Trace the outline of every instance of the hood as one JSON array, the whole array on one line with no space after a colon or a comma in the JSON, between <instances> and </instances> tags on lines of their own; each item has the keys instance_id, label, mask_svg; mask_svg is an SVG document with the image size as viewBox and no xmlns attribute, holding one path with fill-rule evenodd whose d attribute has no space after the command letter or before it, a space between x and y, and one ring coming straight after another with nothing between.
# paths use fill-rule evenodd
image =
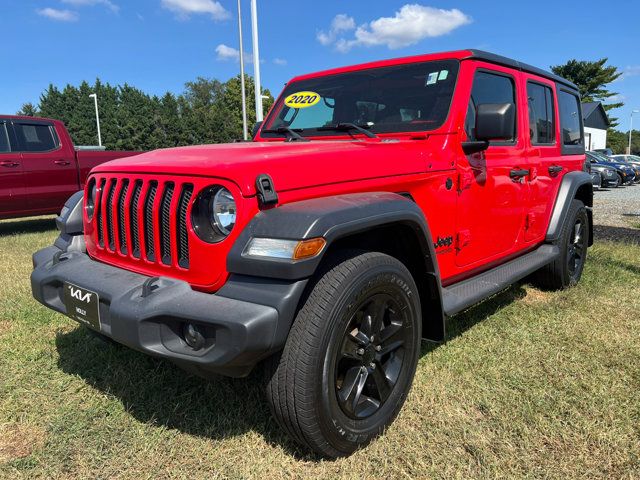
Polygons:
<instances>
[{"instance_id":1,"label":"hood","mask_svg":"<svg viewBox=\"0 0 640 480\"><path fill-rule=\"evenodd\" d=\"M107 162L96 167L92 172L149 173L200 176L224 178L235 182L245 196L255 195L255 178L261 174L270 174L278 192L321 185L388 176L424 172L427 161L431 153L425 147L429 140L414 140L408 139L386 141L377 140L349 140L339 141L327 140L303 142L256 142L208 145L158 150L127 158ZM417 141L423 148L416 149Z\"/></svg>"}]
</instances>

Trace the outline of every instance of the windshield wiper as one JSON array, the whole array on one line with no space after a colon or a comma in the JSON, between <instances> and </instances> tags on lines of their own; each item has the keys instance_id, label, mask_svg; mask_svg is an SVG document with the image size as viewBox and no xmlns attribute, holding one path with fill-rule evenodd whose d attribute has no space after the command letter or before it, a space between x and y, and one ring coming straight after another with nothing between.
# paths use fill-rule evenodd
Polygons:
<instances>
[{"instance_id":1,"label":"windshield wiper","mask_svg":"<svg viewBox=\"0 0 640 480\"><path fill-rule=\"evenodd\" d=\"M363 134L369 138L378 138L377 135L366 129L371 127L369 126L359 125L352 123L337 123L339 124L320 127L315 130L322 131L327 131L331 130L336 131L348 131L355 130L358 132Z\"/></svg>"},{"instance_id":2,"label":"windshield wiper","mask_svg":"<svg viewBox=\"0 0 640 480\"><path fill-rule=\"evenodd\" d=\"M263 130L264 133L270 133L283 134L287 135L289 141L304 141L308 143L309 139L308 139L300 135L297 131L302 131L302 129L295 130L287 126L280 126L275 129L271 129Z\"/></svg>"}]
</instances>

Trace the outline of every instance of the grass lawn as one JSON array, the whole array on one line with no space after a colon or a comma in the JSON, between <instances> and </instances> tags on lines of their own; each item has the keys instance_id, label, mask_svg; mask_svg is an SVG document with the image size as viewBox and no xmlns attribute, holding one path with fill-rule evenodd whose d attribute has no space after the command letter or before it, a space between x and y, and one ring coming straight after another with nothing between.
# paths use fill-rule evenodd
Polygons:
<instances>
[{"instance_id":1,"label":"grass lawn","mask_svg":"<svg viewBox=\"0 0 640 480\"><path fill-rule=\"evenodd\" d=\"M591 251L581 284L565 292L543 292L529 286L516 286L450 321L448 343L441 345L424 344L414 385L400 416L386 434L364 450L339 461L320 461L291 443L270 418L259 375L240 380L223 379L208 382L189 376L167 363L94 338L74 322L37 304L31 297L29 283L32 252L51 243L56 235L52 219L0 222L0 478L248 478L310 477L385 478L446 477L640 478L640 245L599 242Z\"/></svg>"}]
</instances>

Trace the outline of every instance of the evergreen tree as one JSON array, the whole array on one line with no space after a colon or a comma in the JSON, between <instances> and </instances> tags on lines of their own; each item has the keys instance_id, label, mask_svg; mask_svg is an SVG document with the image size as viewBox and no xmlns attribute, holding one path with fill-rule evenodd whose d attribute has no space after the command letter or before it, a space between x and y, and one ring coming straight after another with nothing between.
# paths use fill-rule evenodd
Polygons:
<instances>
[{"instance_id":1,"label":"evergreen tree","mask_svg":"<svg viewBox=\"0 0 640 480\"><path fill-rule=\"evenodd\" d=\"M16 114L18 115L34 117L39 115L38 110L37 112L37 107L32 104L33 103L28 102L28 103L23 104L21 108Z\"/></svg>"},{"instance_id":2,"label":"evergreen tree","mask_svg":"<svg viewBox=\"0 0 640 480\"><path fill-rule=\"evenodd\" d=\"M228 142L242 138L242 125L240 79L239 75L223 83L218 80L199 77L194 81L186 83L184 93L177 96L169 92L160 97L149 95L127 84L120 87L104 84L97 78L93 85L83 81L79 86L67 85L60 91L55 85L50 85L41 96L38 107L28 104L23 107L23 111L61 120L65 123L74 142L78 145L97 145L97 134L94 101L88 96L96 92L98 100L102 141L104 146L109 149L147 150L187 145ZM248 125L250 130L255 121L254 83L252 77L246 76ZM268 90L263 89L263 95L267 96L263 103L263 107L266 112L273 103L273 98Z\"/></svg>"},{"instance_id":3,"label":"evergreen tree","mask_svg":"<svg viewBox=\"0 0 640 480\"><path fill-rule=\"evenodd\" d=\"M612 109L618 108L623 106L623 102L618 102L607 104L603 103L618 94L607 89L607 85L619 78L622 74L616 66L607 66L607 57L596 61L580 61L573 59L562 65L552 66L551 68L554 73L571 81L578 86L583 102L601 101L606 112ZM610 118L611 126L615 128L617 118Z\"/></svg>"}]
</instances>

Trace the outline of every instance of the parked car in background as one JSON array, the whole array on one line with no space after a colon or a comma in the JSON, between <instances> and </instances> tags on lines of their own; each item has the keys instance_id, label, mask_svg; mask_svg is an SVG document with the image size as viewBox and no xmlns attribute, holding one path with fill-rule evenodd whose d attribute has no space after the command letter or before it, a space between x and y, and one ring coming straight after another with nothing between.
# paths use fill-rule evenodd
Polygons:
<instances>
[{"instance_id":1,"label":"parked car in background","mask_svg":"<svg viewBox=\"0 0 640 480\"><path fill-rule=\"evenodd\" d=\"M614 155L610 157L615 161L618 161L627 165L634 169L636 173L636 179L635 183L640 183L640 157L633 155Z\"/></svg>"},{"instance_id":2,"label":"parked car in background","mask_svg":"<svg viewBox=\"0 0 640 480\"><path fill-rule=\"evenodd\" d=\"M0 115L0 219L36 215L59 213L69 196L83 188L87 175L92 168L107 161L139 154L142 152L122 151L105 151L101 149L86 147L80 149L75 147L63 122L53 119L30 117Z\"/></svg>"},{"instance_id":3,"label":"parked car in background","mask_svg":"<svg viewBox=\"0 0 640 480\"><path fill-rule=\"evenodd\" d=\"M593 150L594 152L602 154L606 156L610 156L613 155L613 152L611 148L607 148L603 149L597 149Z\"/></svg>"},{"instance_id":4,"label":"parked car in background","mask_svg":"<svg viewBox=\"0 0 640 480\"><path fill-rule=\"evenodd\" d=\"M595 170L587 172L591 175L592 183L594 190L599 190L602 186L602 174Z\"/></svg>"},{"instance_id":5,"label":"parked car in background","mask_svg":"<svg viewBox=\"0 0 640 480\"><path fill-rule=\"evenodd\" d=\"M621 185L621 179L617 172L615 168L600 164L591 163L591 173L595 172L599 174L601 178L601 188L613 188L617 187Z\"/></svg>"},{"instance_id":6,"label":"parked car in background","mask_svg":"<svg viewBox=\"0 0 640 480\"><path fill-rule=\"evenodd\" d=\"M597 164L607 166L615 169L620 179L620 185L631 185L634 183L636 175L633 169L623 163L613 161L611 158L594 151L589 151L585 153L592 165Z\"/></svg>"},{"instance_id":7,"label":"parked car in background","mask_svg":"<svg viewBox=\"0 0 640 480\"><path fill-rule=\"evenodd\" d=\"M592 169L591 163L589 159L585 156L585 160L583 168L584 171L590 174L592 182L593 190L599 190L602 185L602 177L601 173L597 171Z\"/></svg>"}]
</instances>

